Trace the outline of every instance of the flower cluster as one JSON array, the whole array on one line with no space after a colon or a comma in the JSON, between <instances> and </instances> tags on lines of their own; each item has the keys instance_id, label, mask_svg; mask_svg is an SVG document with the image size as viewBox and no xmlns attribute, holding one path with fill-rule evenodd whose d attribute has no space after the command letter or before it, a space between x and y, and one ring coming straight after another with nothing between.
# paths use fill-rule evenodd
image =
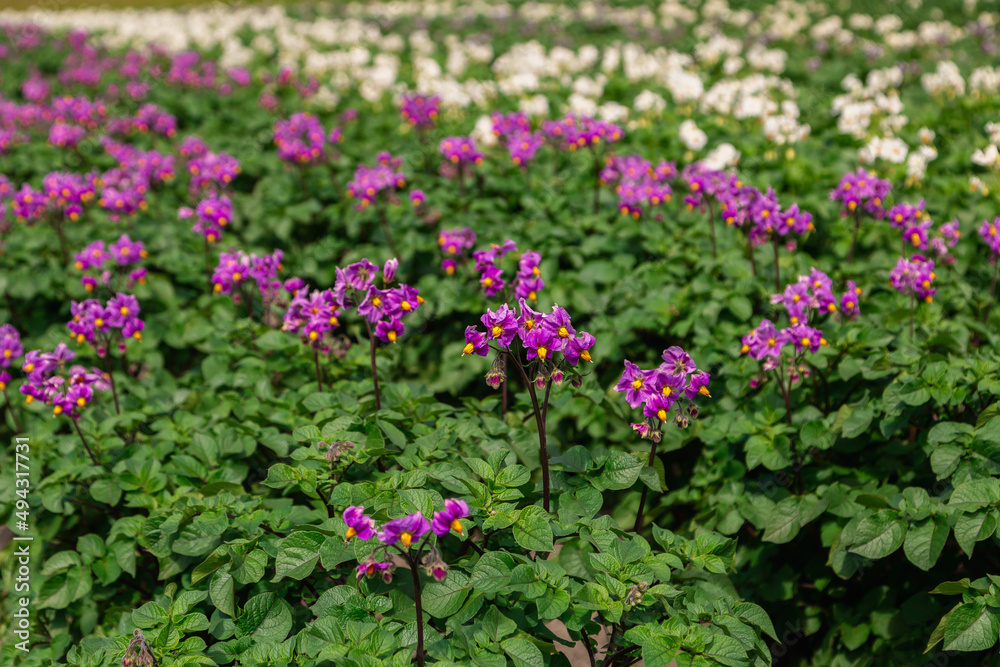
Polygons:
<instances>
[{"instance_id":1,"label":"flower cluster","mask_svg":"<svg viewBox=\"0 0 1000 667\"><path fill-rule=\"evenodd\" d=\"M549 381L556 385L561 385L565 375L563 362L574 368L582 361L592 362L591 349L596 342L594 336L586 332L577 332L573 326L568 312L557 305L553 306L551 313L545 314L532 310L522 297L519 302L520 314L506 304L502 304L496 311L490 309L480 318L486 333L473 326L466 327L463 355L475 353L481 356L487 356L492 346L496 345L497 357L486 377L488 384L494 388L499 387L506 377L500 355L501 350L510 353L520 367L522 363L516 353L514 344L516 339L525 353L527 364L535 363L534 378L530 378L540 389ZM583 379L574 369L573 382L577 385Z\"/></svg>"},{"instance_id":2,"label":"flower cluster","mask_svg":"<svg viewBox=\"0 0 1000 667\"><path fill-rule=\"evenodd\" d=\"M289 119L281 119L275 122L273 141L277 148L279 158L286 162L294 164L315 164L322 161L325 156L326 133L319 119L310 113L300 112L293 114Z\"/></svg>"},{"instance_id":3,"label":"flower cluster","mask_svg":"<svg viewBox=\"0 0 1000 667\"><path fill-rule=\"evenodd\" d=\"M936 288L933 287L933 283L936 278L934 261L916 253L909 258L900 257L890 274L890 285L901 293L911 295L918 299L927 303L932 303Z\"/></svg>"},{"instance_id":4,"label":"flower cluster","mask_svg":"<svg viewBox=\"0 0 1000 667\"><path fill-rule=\"evenodd\" d=\"M108 247L103 240L94 241L74 256L74 269L85 272L80 282L89 293L99 286L112 286L112 281L117 277L125 280L125 289L132 289L136 283L144 284L149 271L142 267L130 268L149 256L143 243L131 240L128 236L123 234L117 241ZM115 271L103 268L110 263Z\"/></svg>"},{"instance_id":5,"label":"flower cluster","mask_svg":"<svg viewBox=\"0 0 1000 667\"><path fill-rule=\"evenodd\" d=\"M460 168L472 165L481 165L483 161L483 154L477 150L474 140L470 137L456 137L447 137L440 142L440 151L442 155L447 161Z\"/></svg>"},{"instance_id":6,"label":"flower cluster","mask_svg":"<svg viewBox=\"0 0 1000 667\"><path fill-rule=\"evenodd\" d=\"M219 262L211 277L214 292L224 294L232 294L234 301L239 302L243 299L243 286L254 280L265 303L272 301L282 288L282 283L275 278L282 267L283 252L279 249L268 255L247 254L243 251L221 253Z\"/></svg>"},{"instance_id":7,"label":"flower cluster","mask_svg":"<svg viewBox=\"0 0 1000 667\"><path fill-rule=\"evenodd\" d=\"M697 417L698 410L693 401L699 396L711 397L708 388L710 373L699 371L691 357L680 347L673 346L664 351L661 357L663 361L656 369L644 370L626 359L623 373L615 388L619 392L624 392L626 400L633 410L642 404L645 418L642 423L633 423L631 427L643 437L659 443L662 433L662 427L675 405L678 409L672 421L679 427L686 428L691 419Z\"/></svg>"},{"instance_id":8,"label":"flower cluster","mask_svg":"<svg viewBox=\"0 0 1000 667\"><path fill-rule=\"evenodd\" d=\"M427 96L419 94L403 94L400 106L400 115L403 120L419 130L429 129L435 126L439 113L440 97L436 95L432 96Z\"/></svg>"},{"instance_id":9,"label":"flower cluster","mask_svg":"<svg viewBox=\"0 0 1000 667\"><path fill-rule=\"evenodd\" d=\"M25 401L30 404L36 399L53 406L53 415L65 415L74 419L79 419L82 411L94 398L96 392L105 391L111 387L106 376L96 369L87 369L83 366L75 365L65 369L67 363L75 359L75 353L61 342L52 352L45 353L39 350L33 350L26 355L22 370L26 373L27 381L20 387L20 392L26 396Z\"/></svg>"},{"instance_id":10,"label":"flower cluster","mask_svg":"<svg viewBox=\"0 0 1000 667\"><path fill-rule=\"evenodd\" d=\"M991 221L984 221L980 227L979 234L990 249L994 255L1000 255L1000 216Z\"/></svg>"},{"instance_id":11,"label":"flower cluster","mask_svg":"<svg viewBox=\"0 0 1000 667\"><path fill-rule=\"evenodd\" d=\"M670 202L672 198L672 188L667 182L677 176L676 163L663 161L654 168L651 163L637 154L625 156L619 156L608 159L600 174L600 183L612 185L619 200L618 208L623 215L630 215L637 220L641 214L644 205L654 206Z\"/></svg>"},{"instance_id":12,"label":"flower cluster","mask_svg":"<svg viewBox=\"0 0 1000 667\"><path fill-rule=\"evenodd\" d=\"M684 198L687 210L700 209L710 200L718 203L720 216L727 226L747 228L751 245L760 245L771 239L775 240L793 233L801 236L815 229L812 215L795 204L786 208L782 207L775 192L769 187L764 191L744 183L735 176L707 168L701 163L695 163L683 169L682 176L690 191Z\"/></svg>"},{"instance_id":13,"label":"flower cluster","mask_svg":"<svg viewBox=\"0 0 1000 667\"><path fill-rule=\"evenodd\" d=\"M502 277L503 271L499 266L500 260L508 253L517 249L516 243L509 239L502 244L492 244L489 249L473 251L472 256L475 261L475 269L480 275L479 281L483 288L484 292L487 296L493 296L499 293L506 287L506 283Z\"/></svg>"},{"instance_id":14,"label":"flower cluster","mask_svg":"<svg viewBox=\"0 0 1000 667\"><path fill-rule=\"evenodd\" d=\"M10 382L10 376L6 370L18 359L24 355L24 349L21 342L19 333L16 328L9 324L0 325L0 391L5 391L8 383Z\"/></svg>"},{"instance_id":15,"label":"flower cluster","mask_svg":"<svg viewBox=\"0 0 1000 667\"><path fill-rule=\"evenodd\" d=\"M891 184L888 180L879 178L862 167L855 172L849 172L844 175L837 187L830 192L830 200L842 202L842 216L857 215L863 212L875 219L883 219L887 214L885 207L886 200L891 190Z\"/></svg>"},{"instance_id":16,"label":"flower cluster","mask_svg":"<svg viewBox=\"0 0 1000 667\"><path fill-rule=\"evenodd\" d=\"M568 114L561 119L542 122L542 132L551 140L556 142L565 150L573 151L584 147L595 148L603 142L609 144L621 140L624 136L624 132L621 127L609 122L595 119L589 116L577 116L573 114Z\"/></svg>"},{"instance_id":17,"label":"flower cluster","mask_svg":"<svg viewBox=\"0 0 1000 667\"><path fill-rule=\"evenodd\" d=\"M284 288L294 296L284 317L283 330L299 334L304 342L316 349L325 352L329 351L325 339L326 335L339 326L341 311L354 309L374 327L372 334L384 343L395 343L404 332L402 319L416 311L425 302L416 289L404 283L392 288L399 260L388 260L380 272L379 266L365 259L341 269L337 267L335 284L332 290L312 291L298 278L286 281ZM380 273L382 288L375 286Z\"/></svg>"},{"instance_id":18,"label":"flower cluster","mask_svg":"<svg viewBox=\"0 0 1000 667\"><path fill-rule=\"evenodd\" d=\"M42 179L43 192L51 210L58 211L66 218L74 222L79 220L82 215L84 205L94 201L98 179L97 174L83 175L74 173L56 172L51 172Z\"/></svg>"},{"instance_id":19,"label":"flower cluster","mask_svg":"<svg viewBox=\"0 0 1000 667\"><path fill-rule=\"evenodd\" d=\"M375 287L375 279L379 271L378 266L365 259L342 270L338 269L334 292L339 295L346 295L345 304L355 303L358 314L374 326L374 335L384 343L395 343L405 330L401 319L416 311L425 302L414 287L401 283L397 288L388 288L395 280L395 274L399 260L393 259L386 262L382 271L382 289Z\"/></svg>"},{"instance_id":20,"label":"flower cluster","mask_svg":"<svg viewBox=\"0 0 1000 667\"><path fill-rule=\"evenodd\" d=\"M540 131L532 132L530 122L526 114L519 112L505 114L495 111L490 118L493 135L501 140L507 149L513 164L523 169L534 159L537 152L545 142L546 134Z\"/></svg>"},{"instance_id":21,"label":"flower cluster","mask_svg":"<svg viewBox=\"0 0 1000 667\"><path fill-rule=\"evenodd\" d=\"M419 512L388 521L377 528L371 516L364 514L364 506L350 506L343 512L343 519L347 527L346 540L357 539L366 541L376 536L381 545L372 551L371 555L359 563L356 578L380 576L387 582L391 580L394 567L388 556L388 549L392 547L404 554L410 554L412 549L416 549L417 558L423 553L424 546L421 540L426 540L432 533L440 539L452 532L462 535L467 531L461 520L470 516L467 502L457 499L445 499L443 510L435 512L430 521ZM446 577L448 569L436 547L432 546L419 563L429 575L439 582Z\"/></svg>"},{"instance_id":22,"label":"flower cluster","mask_svg":"<svg viewBox=\"0 0 1000 667\"><path fill-rule=\"evenodd\" d=\"M207 150L191 157L187 164L187 171L190 176L190 190L193 195L204 191L218 192L231 184L233 180L242 170L238 160L234 157L225 153L215 153ZM187 148L194 148L198 144L192 143Z\"/></svg>"},{"instance_id":23,"label":"flower cluster","mask_svg":"<svg viewBox=\"0 0 1000 667\"><path fill-rule=\"evenodd\" d=\"M405 174L399 169L403 160L393 157L389 152L380 152L377 157L377 162L374 166L360 165L356 168L353 180L349 182L347 189L348 196L359 199L358 209L363 210L375 202L380 192L391 193L406 186Z\"/></svg>"},{"instance_id":24,"label":"flower cluster","mask_svg":"<svg viewBox=\"0 0 1000 667\"><path fill-rule=\"evenodd\" d=\"M99 356L103 358L112 344L117 344L119 351L124 352L126 348L126 340L130 338L141 340L145 322L139 318L140 306L135 296L119 293L104 304L95 299L72 303L71 312L73 319L66 324L72 338L79 344L87 342L93 346Z\"/></svg>"},{"instance_id":25,"label":"flower cluster","mask_svg":"<svg viewBox=\"0 0 1000 667\"><path fill-rule=\"evenodd\" d=\"M183 220L195 218L195 222L192 226L192 231L203 236L208 243L213 243L222 238L222 229L232 222L233 216L233 207L230 198L224 195L220 196L210 195L198 203L195 209L187 207L181 207L178 212L178 217Z\"/></svg>"},{"instance_id":26,"label":"flower cluster","mask_svg":"<svg viewBox=\"0 0 1000 667\"><path fill-rule=\"evenodd\" d=\"M860 311L858 298L862 292L853 281L848 281L848 290L839 298L833 293L833 282L826 273L812 268L809 275L799 276L796 282L788 285L782 293L772 295L770 299L772 304L780 304L785 308L791 325L793 326L806 324L814 314L823 315L841 312L845 318L853 319ZM750 354L758 359L761 357Z\"/></svg>"},{"instance_id":27,"label":"flower cluster","mask_svg":"<svg viewBox=\"0 0 1000 667\"><path fill-rule=\"evenodd\" d=\"M465 253L474 246L476 239L475 233L469 228L456 228L448 230L444 230L439 234L437 242L444 257L441 263L441 267L447 275L454 275L458 264L458 260L465 261Z\"/></svg>"}]
</instances>

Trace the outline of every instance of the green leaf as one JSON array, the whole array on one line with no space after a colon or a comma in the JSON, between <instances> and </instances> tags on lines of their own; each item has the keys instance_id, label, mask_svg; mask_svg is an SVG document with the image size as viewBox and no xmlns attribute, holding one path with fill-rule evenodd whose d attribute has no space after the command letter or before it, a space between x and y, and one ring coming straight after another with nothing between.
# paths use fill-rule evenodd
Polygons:
<instances>
[{"instance_id":1,"label":"green leaf","mask_svg":"<svg viewBox=\"0 0 1000 667\"><path fill-rule=\"evenodd\" d=\"M948 522L943 516L933 516L910 526L904 541L904 553L911 563L925 571L929 570L937 561L947 540L950 529Z\"/></svg>"},{"instance_id":2,"label":"green leaf","mask_svg":"<svg viewBox=\"0 0 1000 667\"><path fill-rule=\"evenodd\" d=\"M878 559L889 555L899 548L903 543L906 533L906 524L897 513L891 510L879 510L863 518L858 525L854 542L850 549L851 552L870 559Z\"/></svg>"},{"instance_id":3,"label":"green leaf","mask_svg":"<svg viewBox=\"0 0 1000 667\"><path fill-rule=\"evenodd\" d=\"M470 583L474 590L487 595L495 593L502 589L509 583L511 571L501 556L494 552L487 552L478 560L471 573Z\"/></svg>"},{"instance_id":4,"label":"green leaf","mask_svg":"<svg viewBox=\"0 0 1000 667\"><path fill-rule=\"evenodd\" d=\"M320 549L327 538L323 534L309 531L294 532L278 542L274 577L271 583L275 583L286 577L293 579L300 580L311 574L320 558Z\"/></svg>"},{"instance_id":5,"label":"green leaf","mask_svg":"<svg viewBox=\"0 0 1000 667\"><path fill-rule=\"evenodd\" d=\"M500 645L502 649L508 656L516 667L544 667L544 663L541 651L532 642L525 639L517 638L511 638L503 641Z\"/></svg>"},{"instance_id":6,"label":"green leaf","mask_svg":"<svg viewBox=\"0 0 1000 667\"><path fill-rule=\"evenodd\" d=\"M522 509L513 525L513 533L515 541L524 549L532 551L549 552L553 551L553 534L548 513L543 508L532 505Z\"/></svg>"},{"instance_id":7,"label":"green leaf","mask_svg":"<svg viewBox=\"0 0 1000 667\"><path fill-rule=\"evenodd\" d=\"M235 586L233 578L229 570L229 565L227 564L214 573L209 585L209 595L212 602L218 610L226 614L231 617L235 617Z\"/></svg>"},{"instance_id":8,"label":"green leaf","mask_svg":"<svg viewBox=\"0 0 1000 667\"><path fill-rule=\"evenodd\" d=\"M516 630L517 624L502 614L496 606L490 606L484 615L482 621L482 626L492 641L499 643L503 638Z\"/></svg>"},{"instance_id":9,"label":"green leaf","mask_svg":"<svg viewBox=\"0 0 1000 667\"><path fill-rule=\"evenodd\" d=\"M874 416L873 410L869 407L865 406L857 409L849 415L843 423L842 432L842 436L848 439L852 439L867 431Z\"/></svg>"},{"instance_id":10,"label":"green leaf","mask_svg":"<svg viewBox=\"0 0 1000 667\"><path fill-rule=\"evenodd\" d=\"M800 499L796 497L789 497L777 504L771 511L766 524L763 540L778 544L783 544L792 540L798 533L801 528L799 512L799 505Z\"/></svg>"},{"instance_id":11,"label":"green leaf","mask_svg":"<svg viewBox=\"0 0 1000 667\"><path fill-rule=\"evenodd\" d=\"M507 487L517 487L521 486L529 481L531 476L530 472L524 465L513 465L505 468L500 471L496 478L497 484Z\"/></svg>"},{"instance_id":12,"label":"green leaf","mask_svg":"<svg viewBox=\"0 0 1000 667\"><path fill-rule=\"evenodd\" d=\"M613 451L607 460L601 473L594 479L595 485L600 489L619 490L629 488L636 482L644 464L631 454L619 451Z\"/></svg>"},{"instance_id":13,"label":"green leaf","mask_svg":"<svg viewBox=\"0 0 1000 667\"><path fill-rule=\"evenodd\" d=\"M435 618L446 618L454 614L461 609L472 587L468 578L460 572L452 570L442 582L433 582L422 589L422 596L423 610Z\"/></svg>"},{"instance_id":14,"label":"green leaf","mask_svg":"<svg viewBox=\"0 0 1000 667\"><path fill-rule=\"evenodd\" d=\"M953 595L962 595L971 585L970 578L965 578L954 582L943 582L928 593L932 594Z\"/></svg>"},{"instance_id":15,"label":"green leaf","mask_svg":"<svg viewBox=\"0 0 1000 667\"><path fill-rule=\"evenodd\" d=\"M106 479L99 479L89 485L89 491L91 496L95 501L113 506L117 504L122 495L122 491L121 487Z\"/></svg>"},{"instance_id":16,"label":"green leaf","mask_svg":"<svg viewBox=\"0 0 1000 667\"><path fill-rule=\"evenodd\" d=\"M236 638L248 637L257 640L280 642L286 638L293 625L292 613L290 604L273 592L265 592L250 598L247 602L240 617L236 622Z\"/></svg>"},{"instance_id":17,"label":"green leaf","mask_svg":"<svg viewBox=\"0 0 1000 667\"><path fill-rule=\"evenodd\" d=\"M771 620L763 608L756 604L749 602L745 602L737 605L733 610L733 614L745 622L758 627L765 634L777 641L778 639L775 629Z\"/></svg>"},{"instance_id":18,"label":"green leaf","mask_svg":"<svg viewBox=\"0 0 1000 667\"><path fill-rule=\"evenodd\" d=\"M154 602L148 602L140 608L132 612L131 617L132 623L137 627L143 629L147 629L155 627L164 623L168 620L168 614L166 610L158 604Z\"/></svg>"},{"instance_id":19,"label":"green leaf","mask_svg":"<svg viewBox=\"0 0 1000 667\"><path fill-rule=\"evenodd\" d=\"M971 603L963 604L952 611L945 626L943 648L947 651L980 651L992 648L1000 637L1000 618L994 610L981 601Z\"/></svg>"}]
</instances>

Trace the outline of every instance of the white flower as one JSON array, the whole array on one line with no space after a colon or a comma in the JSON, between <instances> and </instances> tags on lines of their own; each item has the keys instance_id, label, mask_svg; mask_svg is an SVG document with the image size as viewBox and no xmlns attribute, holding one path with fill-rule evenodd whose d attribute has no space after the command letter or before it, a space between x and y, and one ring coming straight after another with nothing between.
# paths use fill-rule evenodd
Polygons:
<instances>
[{"instance_id":1,"label":"white flower","mask_svg":"<svg viewBox=\"0 0 1000 667\"><path fill-rule=\"evenodd\" d=\"M712 150L701 162L710 169L715 170L723 170L727 168L737 166L741 157L741 153L735 147L728 143L723 143Z\"/></svg>"},{"instance_id":2,"label":"white flower","mask_svg":"<svg viewBox=\"0 0 1000 667\"><path fill-rule=\"evenodd\" d=\"M707 144L707 136L702 130L698 128L694 121L689 119L682 122L679 128L679 133L680 139L687 149L694 151L700 151Z\"/></svg>"}]
</instances>

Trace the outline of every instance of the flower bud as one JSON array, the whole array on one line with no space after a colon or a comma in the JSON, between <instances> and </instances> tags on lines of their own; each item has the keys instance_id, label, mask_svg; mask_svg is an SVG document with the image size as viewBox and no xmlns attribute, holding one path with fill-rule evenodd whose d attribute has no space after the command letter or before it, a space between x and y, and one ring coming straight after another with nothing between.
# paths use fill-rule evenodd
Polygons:
<instances>
[{"instance_id":1,"label":"flower bud","mask_svg":"<svg viewBox=\"0 0 1000 667\"><path fill-rule=\"evenodd\" d=\"M534 381L536 385L536 387L540 390L545 387L546 379L540 372L536 377Z\"/></svg>"},{"instance_id":2,"label":"flower bud","mask_svg":"<svg viewBox=\"0 0 1000 667\"><path fill-rule=\"evenodd\" d=\"M580 374L573 374L570 381L572 387L578 389L582 386L583 378Z\"/></svg>"},{"instance_id":3,"label":"flower bud","mask_svg":"<svg viewBox=\"0 0 1000 667\"><path fill-rule=\"evenodd\" d=\"M383 269L383 278L386 284L393 282L397 270L399 265L399 261L397 258L393 258L385 262Z\"/></svg>"},{"instance_id":4,"label":"flower bud","mask_svg":"<svg viewBox=\"0 0 1000 667\"><path fill-rule=\"evenodd\" d=\"M496 390L506 379L503 360L499 354L494 359L490 369L485 376L487 384Z\"/></svg>"},{"instance_id":5,"label":"flower bud","mask_svg":"<svg viewBox=\"0 0 1000 667\"><path fill-rule=\"evenodd\" d=\"M562 384L564 380L564 375L562 371L557 369L550 374L550 378L553 383L558 386Z\"/></svg>"}]
</instances>

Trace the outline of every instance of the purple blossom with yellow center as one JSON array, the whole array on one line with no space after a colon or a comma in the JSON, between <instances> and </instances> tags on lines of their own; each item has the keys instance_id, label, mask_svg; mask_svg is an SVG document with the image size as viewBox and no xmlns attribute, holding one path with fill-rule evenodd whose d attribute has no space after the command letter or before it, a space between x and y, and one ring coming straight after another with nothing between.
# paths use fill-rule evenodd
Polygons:
<instances>
[{"instance_id":1,"label":"purple blossom with yellow center","mask_svg":"<svg viewBox=\"0 0 1000 667\"><path fill-rule=\"evenodd\" d=\"M364 506L351 506L346 508L343 514L343 520L347 524L346 539L349 540L355 537L361 540L366 541L375 535L374 523L371 517L364 513Z\"/></svg>"},{"instance_id":2,"label":"purple blossom with yellow center","mask_svg":"<svg viewBox=\"0 0 1000 667\"><path fill-rule=\"evenodd\" d=\"M409 549L412 543L421 539L431 528L431 524L421 513L417 512L404 517L392 520L383 525L381 531L378 532L378 538L383 544L393 545L399 542L403 544L404 548Z\"/></svg>"},{"instance_id":3,"label":"purple blossom with yellow center","mask_svg":"<svg viewBox=\"0 0 1000 667\"><path fill-rule=\"evenodd\" d=\"M435 535L441 537L453 531L459 534L463 533L464 529L460 520L469 516L469 509L468 505L465 501L457 499L446 499L444 510L435 512L432 521L432 529Z\"/></svg>"},{"instance_id":4,"label":"purple blossom with yellow center","mask_svg":"<svg viewBox=\"0 0 1000 667\"><path fill-rule=\"evenodd\" d=\"M486 330L486 336L488 341L496 341L500 348L507 349L518 332L518 324L513 310L506 304L503 304L495 311L489 309L480 319Z\"/></svg>"}]
</instances>

